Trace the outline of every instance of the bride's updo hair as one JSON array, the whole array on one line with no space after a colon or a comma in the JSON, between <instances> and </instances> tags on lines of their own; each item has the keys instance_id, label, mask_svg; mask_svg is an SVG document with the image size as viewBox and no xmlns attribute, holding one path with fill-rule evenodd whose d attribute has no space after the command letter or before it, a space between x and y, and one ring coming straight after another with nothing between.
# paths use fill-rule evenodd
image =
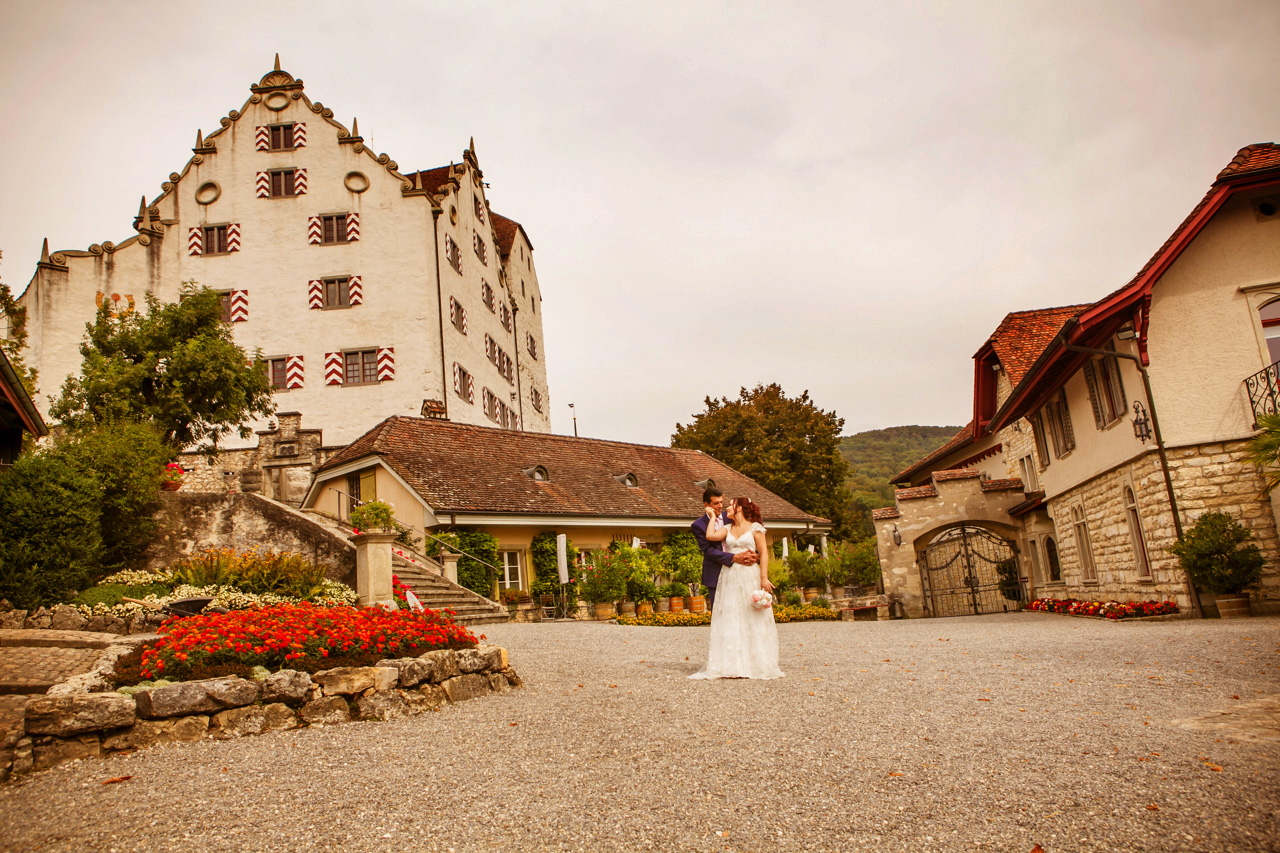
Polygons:
<instances>
[{"instance_id":1,"label":"bride's updo hair","mask_svg":"<svg viewBox=\"0 0 1280 853\"><path fill-rule=\"evenodd\" d=\"M753 523L761 523L762 517L759 506L750 499L746 497L740 497L735 499L735 503L742 513L746 521Z\"/></svg>"}]
</instances>

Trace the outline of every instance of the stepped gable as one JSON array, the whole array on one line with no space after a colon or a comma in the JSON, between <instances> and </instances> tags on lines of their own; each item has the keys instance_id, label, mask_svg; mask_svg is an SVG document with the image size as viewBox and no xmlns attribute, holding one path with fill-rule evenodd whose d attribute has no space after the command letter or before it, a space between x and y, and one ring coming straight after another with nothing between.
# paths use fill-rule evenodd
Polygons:
<instances>
[{"instance_id":1,"label":"stepped gable","mask_svg":"<svg viewBox=\"0 0 1280 853\"><path fill-rule=\"evenodd\" d=\"M708 455L696 451L459 424L430 419L395 416L387 419L326 462L317 475L364 457L376 455L415 490L438 513L530 514L573 517L672 518L693 519L703 512L699 482L711 478L727 497L746 496L760 504L766 525L771 519L820 523L828 521L804 512L744 475ZM536 481L529 473L539 466L547 471L547 481ZM629 488L620 479L633 473L639 486Z\"/></svg>"}]
</instances>

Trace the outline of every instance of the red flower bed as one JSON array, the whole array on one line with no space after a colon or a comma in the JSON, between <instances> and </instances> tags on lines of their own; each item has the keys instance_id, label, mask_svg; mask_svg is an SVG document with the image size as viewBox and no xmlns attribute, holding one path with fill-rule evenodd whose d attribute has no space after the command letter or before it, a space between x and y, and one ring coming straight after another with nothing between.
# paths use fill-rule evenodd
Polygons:
<instances>
[{"instance_id":1,"label":"red flower bed","mask_svg":"<svg viewBox=\"0 0 1280 853\"><path fill-rule=\"evenodd\" d=\"M1028 610L1074 615L1104 617L1110 619L1134 618L1179 613L1179 608L1174 601L1114 602L1102 602L1071 599L1036 599L1029 603Z\"/></svg>"},{"instance_id":2,"label":"red flower bed","mask_svg":"<svg viewBox=\"0 0 1280 853\"><path fill-rule=\"evenodd\" d=\"M170 619L160 627L165 636L142 654L141 673L144 678L178 677L198 665L233 663L276 670L291 665L298 668L332 656L373 655L385 658L415 656L434 649L472 647L478 640L469 630L452 622L448 615L427 609L423 612L389 611L377 608L322 607L303 602L257 609Z\"/></svg>"}]
</instances>

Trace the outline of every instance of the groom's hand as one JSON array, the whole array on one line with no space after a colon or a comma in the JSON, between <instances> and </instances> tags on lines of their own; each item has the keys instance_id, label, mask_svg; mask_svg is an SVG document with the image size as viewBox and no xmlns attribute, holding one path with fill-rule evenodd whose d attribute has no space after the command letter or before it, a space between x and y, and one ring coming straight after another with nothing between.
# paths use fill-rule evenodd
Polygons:
<instances>
[{"instance_id":1,"label":"groom's hand","mask_svg":"<svg viewBox=\"0 0 1280 853\"><path fill-rule=\"evenodd\" d=\"M734 555L733 561L740 564L751 565L757 564L759 560L758 554L753 550L747 550Z\"/></svg>"}]
</instances>

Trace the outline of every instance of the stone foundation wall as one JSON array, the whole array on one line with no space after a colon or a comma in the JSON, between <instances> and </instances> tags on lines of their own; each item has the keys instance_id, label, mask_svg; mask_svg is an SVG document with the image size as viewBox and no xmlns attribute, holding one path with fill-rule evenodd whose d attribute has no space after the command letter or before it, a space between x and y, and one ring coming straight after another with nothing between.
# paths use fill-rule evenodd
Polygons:
<instances>
[{"instance_id":1,"label":"stone foundation wall","mask_svg":"<svg viewBox=\"0 0 1280 853\"><path fill-rule=\"evenodd\" d=\"M1177 539L1158 455L1154 450L1132 462L1090 480L1050 501L1050 512L1054 520L1064 583L1045 586L1040 592L1051 598L1092 598L1123 601L1174 600L1184 610L1191 606L1184 573L1169 548ZM1241 441L1172 449L1168 453L1170 470L1185 530L1204 512L1224 511L1251 530L1265 560L1262 584L1250 591L1255 613L1280 611L1280 542L1271 501L1257 498L1264 484L1257 468L1243 460L1246 442ZM1151 569L1151 580L1139 580L1122 491L1129 483L1133 486L1143 526ZM1097 583L1085 583L1070 507L1083 503L1097 572ZM1211 603L1212 595L1201 595Z\"/></svg>"}]
</instances>

